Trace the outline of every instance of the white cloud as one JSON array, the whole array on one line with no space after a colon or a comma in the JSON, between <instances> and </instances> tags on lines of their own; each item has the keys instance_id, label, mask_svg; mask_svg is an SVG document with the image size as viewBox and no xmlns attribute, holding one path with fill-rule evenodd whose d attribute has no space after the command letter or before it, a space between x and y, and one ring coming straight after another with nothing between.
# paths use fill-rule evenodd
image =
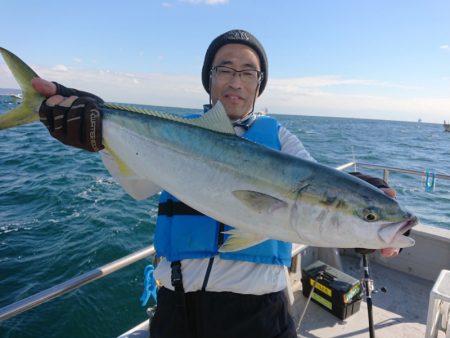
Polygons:
<instances>
[{"instance_id":1,"label":"white cloud","mask_svg":"<svg viewBox=\"0 0 450 338\"><path fill-rule=\"evenodd\" d=\"M443 45L442 46L441 44L440 49L449 50L450 50L450 46L446 44Z\"/></svg>"},{"instance_id":2,"label":"white cloud","mask_svg":"<svg viewBox=\"0 0 450 338\"><path fill-rule=\"evenodd\" d=\"M54 71L61 72L68 72L69 68L67 66L60 64L57 65L52 68Z\"/></svg>"},{"instance_id":3,"label":"white cloud","mask_svg":"<svg viewBox=\"0 0 450 338\"><path fill-rule=\"evenodd\" d=\"M205 0L205 3L209 5L224 4L228 3L228 0Z\"/></svg>"},{"instance_id":4,"label":"white cloud","mask_svg":"<svg viewBox=\"0 0 450 338\"><path fill-rule=\"evenodd\" d=\"M378 81L359 79L347 79L334 76L320 76L288 79L271 78L263 95L257 100L256 110L268 107L269 113L349 117L417 121L420 117L425 122L442 123L443 119L449 120L450 98L446 97L419 96L417 89L412 91L412 98L403 97L388 89L397 85ZM135 103L176 107L201 108L208 98L197 75L183 75L152 73L120 73L107 70L92 71L71 68L60 65L50 68L44 68L30 65L43 78L59 82L69 87L78 88L95 93L107 101L129 103ZM19 88L5 64L0 64L0 88ZM386 87L387 90L375 95L376 89ZM362 89L369 94L361 95Z\"/></svg>"},{"instance_id":5,"label":"white cloud","mask_svg":"<svg viewBox=\"0 0 450 338\"><path fill-rule=\"evenodd\" d=\"M272 113L348 117L396 120L416 121L420 118L427 122L443 122L446 112L450 111L450 98L444 97L420 97L408 98L391 95L361 95L349 90L342 94L333 93L326 90L330 83L325 81L321 87L315 79L309 83L303 78L305 86L300 86L295 82L284 79L274 79L269 82L264 94L257 103L257 109L267 106ZM353 81L349 80L343 82L365 85L374 83L381 86L384 84L373 81Z\"/></svg>"},{"instance_id":6,"label":"white cloud","mask_svg":"<svg viewBox=\"0 0 450 338\"><path fill-rule=\"evenodd\" d=\"M379 81L364 79L348 79L333 75L324 75L322 76L316 76L295 78L277 79L271 79L270 82L273 86L284 88L284 90L292 92L298 90L302 91L308 88L330 87L335 86L347 86L351 85L356 86L362 86L366 87L370 86L386 88L413 89L417 89L417 87L395 84L383 81Z\"/></svg>"},{"instance_id":7,"label":"white cloud","mask_svg":"<svg viewBox=\"0 0 450 338\"><path fill-rule=\"evenodd\" d=\"M169 8L173 7L173 4L172 3L164 2L162 3L162 7Z\"/></svg>"},{"instance_id":8,"label":"white cloud","mask_svg":"<svg viewBox=\"0 0 450 338\"><path fill-rule=\"evenodd\" d=\"M180 0L180 2L189 3L187 4L202 5L200 4L207 5L218 5L227 4L228 2L228 0Z\"/></svg>"}]
</instances>

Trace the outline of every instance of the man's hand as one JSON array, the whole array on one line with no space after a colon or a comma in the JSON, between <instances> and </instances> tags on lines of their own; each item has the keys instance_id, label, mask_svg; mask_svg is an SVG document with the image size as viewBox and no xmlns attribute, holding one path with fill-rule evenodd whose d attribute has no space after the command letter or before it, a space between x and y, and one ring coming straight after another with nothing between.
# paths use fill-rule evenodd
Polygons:
<instances>
[{"instance_id":1,"label":"man's hand","mask_svg":"<svg viewBox=\"0 0 450 338\"><path fill-rule=\"evenodd\" d=\"M102 99L90 93L68 88L56 83L47 81L39 78L35 78L31 82L34 89L49 99L43 102L39 110L40 120L47 128L52 136L64 144L94 152L98 151L104 148L102 144L102 128L101 113L98 107L98 103L103 103Z\"/></svg>"},{"instance_id":2,"label":"man's hand","mask_svg":"<svg viewBox=\"0 0 450 338\"><path fill-rule=\"evenodd\" d=\"M57 87L55 83L47 81L43 79L39 78L35 78L33 79L32 79L31 83L34 89L40 93L42 95L48 98L57 94Z\"/></svg>"}]
</instances>

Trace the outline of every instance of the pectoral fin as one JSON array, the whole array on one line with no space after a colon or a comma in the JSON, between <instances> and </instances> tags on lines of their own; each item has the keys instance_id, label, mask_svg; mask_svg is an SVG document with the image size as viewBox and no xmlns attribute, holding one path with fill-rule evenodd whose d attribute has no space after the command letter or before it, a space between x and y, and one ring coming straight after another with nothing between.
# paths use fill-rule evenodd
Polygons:
<instances>
[{"instance_id":1,"label":"pectoral fin","mask_svg":"<svg viewBox=\"0 0 450 338\"><path fill-rule=\"evenodd\" d=\"M157 184L147 179L138 176L111 148L104 139L103 143L106 149L101 152L103 163L110 173L114 178L130 196L137 200L141 200L152 196L162 190Z\"/></svg>"},{"instance_id":2,"label":"pectoral fin","mask_svg":"<svg viewBox=\"0 0 450 338\"><path fill-rule=\"evenodd\" d=\"M123 161L121 157L110 147L106 140L103 140L103 145L104 143L105 148L109 154L114 160L121 175L126 177L129 176L135 175L134 171L127 165L125 161Z\"/></svg>"},{"instance_id":3,"label":"pectoral fin","mask_svg":"<svg viewBox=\"0 0 450 338\"><path fill-rule=\"evenodd\" d=\"M287 203L275 197L262 193L254 191L244 190L237 190L232 192L235 197L245 205L249 208L259 213L268 212L272 212L278 209L288 207Z\"/></svg>"},{"instance_id":4,"label":"pectoral fin","mask_svg":"<svg viewBox=\"0 0 450 338\"><path fill-rule=\"evenodd\" d=\"M223 245L219 248L219 252L232 252L242 250L251 247L269 239L255 233L248 233L235 229L233 230L225 231L224 234L230 235Z\"/></svg>"}]
</instances>

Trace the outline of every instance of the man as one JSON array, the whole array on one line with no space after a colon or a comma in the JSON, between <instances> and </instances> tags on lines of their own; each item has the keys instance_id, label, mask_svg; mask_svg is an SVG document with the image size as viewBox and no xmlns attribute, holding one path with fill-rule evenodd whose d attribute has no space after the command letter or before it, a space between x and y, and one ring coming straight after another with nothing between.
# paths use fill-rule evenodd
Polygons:
<instances>
[{"instance_id":1,"label":"man","mask_svg":"<svg viewBox=\"0 0 450 338\"><path fill-rule=\"evenodd\" d=\"M164 191L161 195L155 237L155 247L161 259L154 275L163 285L158 294L158 306L151 324L151 337L182 337L223 338L256 337L297 337L294 324L288 313L287 302L283 291L287 285L285 269L290 263L291 244L279 241L269 240L250 248L232 253L218 254L218 248L224 240L223 231L230 227L199 213ZM313 161L299 140L271 117L256 117L253 113L256 99L264 91L268 78L268 66L266 54L260 42L251 34L242 30L232 30L221 35L212 41L206 53L202 71L202 83L210 98L210 104L214 105L218 100L222 103L239 136L278 150ZM35 89L50 98L41 106L41 119L53 135L64 143L93 151L92 144L102 144L96 141L91 143L90 135L82 130L91 113L99 110L96 106L100 99L88 93L83 93L36 78L32 83ZM142 185L127 180L119 175L113 160L103 151L105 165L131 195L137 194ZM358 175L385 190L391 197L396 195L383 181ZM67 121L78 116L82 117L73 129L68 123L61 126L61 120ZM68 139L68 135L81 135L82 140L75 141ZM395 255L397 251L385 248L384 255ZM97 118L96 124L101 126L99 114Z\"/></svg>"}]
</instances>

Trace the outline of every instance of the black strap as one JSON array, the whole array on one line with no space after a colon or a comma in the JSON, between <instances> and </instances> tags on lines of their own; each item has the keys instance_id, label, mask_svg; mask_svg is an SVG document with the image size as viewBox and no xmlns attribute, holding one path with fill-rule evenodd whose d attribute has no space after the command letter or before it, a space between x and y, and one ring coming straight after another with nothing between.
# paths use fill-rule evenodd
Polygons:
<instances>
[{"instance_id":1,"label":"black strap","mask_svg":"<svg viewBox=\"0 0 450 338\"><path fill-rule=\"evenodd\" d=\"M212 268L214 260L214 256L210 258L207 269L205 275L202 287L202 291L206 291L206 288L209 278Z\"/></svg>"},{"instance_id":2,"label":"black strap","mask_svg":"<svg viewBox=\"0 0 450 338\"><path fill-rule=\"evenodd\" d=\"M194 336L190 330L190 326L187 313L188 311L186 303L186 296L183 285L182 278L181 265L181 261L172 261L171 264L171 283L175 290L175 304L177 308L181 310L185 318L184 322L186 326L186 337L192 337Z\"/></svg>"},{"instance_id":3,"label":"black strap","mask_svg":"<svg viewBox=\"0 0 450 338\"><path fill-rule=\"evenodd\" d=\"M219 222L219 226L218 241L218 247L220 247L224 242L224 233L223 233L225 229L223 228L225 227L223 223L221 222Z\"/></svg>"},{"instance_id":4,"label":"black strap","mask_svg":"<svg viewBox=\"0 0 450 338\"><path fill-rule=\"evenodd\" d=\"M170 199L165 202L159 204L158 209L158 215L163 215L171 217L174 215L203 215L203 214L192 208L182 202L175 202ZM171 264L171 283L175 290L179 294L184 294L184 290L182 280L181 265L181 261L172 261ZM214 256L210 258L207 269L205 275L202 287L202 291L205 291L209 278L212 268L214 260ZM224 236L223 232L225 227L223 223L219 222L218 243L219 248L224 242Z\"/></svg>"},{"instance_id":5,"label":"black strap","mask_svg":"<svg viewBox=\"0 0 450 338\"><path fill-rule=\"evenodd\" d=\"M165 202L159 204L158 211L158 216L163 215L171 217L171 216L176 215L203 215L203 214L196 210L190 207L182 202L174 202L174 201L170 199Z\"/></svg>"},{"instance_id":6,"label":"black strap","mask_svg":"<svg viewBox=\"0 0 450 338\"><path fill-rule=\"evenodd\" d=\"M202 291L206 291L206 287L209 280L210 275L214 261L214 256L210 258L207 269L205 275L202 287ZM225 225L221 222L217 222L219 223L218 243L218 247L220 247L224 242L224 233L223 233Z\"/></svg>"},{"instance_id":7,"label":"black strap","mask_svg":"<svg viewBox=\"0 0 450 338\"><path fill-rule=\"evenodd\" d=\"M184 293L183 283L182 280L181 265L181 261L174 261L172 262L171 263L171 283L177 293Z\"/></svg>"},{"instance_id":8,"label":"black strap","mask_svg":"<svg viewBox=\"0 0 450 338\"><path fill-rule=\"evenodd\" d=\"M158 216L162 215L170 217L174 215L194 215L203 216L203 214L196 210L190 207L182 202L175 202L171 199L169 199L165 202L159 203L158 208ZM224 242L224 236L223 232L225 227L223 223L219 222L218 243L219 248Z\"/></svg>"}]
</instances>

